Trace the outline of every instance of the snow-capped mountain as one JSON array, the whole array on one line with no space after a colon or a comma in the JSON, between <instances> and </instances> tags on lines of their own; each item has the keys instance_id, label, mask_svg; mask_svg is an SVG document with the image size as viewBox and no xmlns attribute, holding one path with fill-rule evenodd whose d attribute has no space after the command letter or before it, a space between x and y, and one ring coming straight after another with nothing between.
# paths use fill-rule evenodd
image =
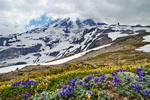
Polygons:
<instances>
[{"instance_id":1,"label":"snow-capped mountain","mask_svg":"<svg viewBox=\"0 0 150 100\"><path fill-rule=\"evenodd\" d=\"M3 66L10 65L29 64L40 63L50 61L67 56L73 54L83 51L85 51L93 48L96 47L110 43L116 39L123 36L134 35L134 34L143 33L150 30L150 28L146 27L136 26L136 27L124 25L108 25L105 23L95 22L91 19L87 19L82 21L78 18L76 21L72 21L70 18L66 18L62 20L60 19L53 21L53 22L39 28L36 28L28 31L24 33L20 33L7 36L0 36L0 65Z\"/></svg>"}]
</instances>

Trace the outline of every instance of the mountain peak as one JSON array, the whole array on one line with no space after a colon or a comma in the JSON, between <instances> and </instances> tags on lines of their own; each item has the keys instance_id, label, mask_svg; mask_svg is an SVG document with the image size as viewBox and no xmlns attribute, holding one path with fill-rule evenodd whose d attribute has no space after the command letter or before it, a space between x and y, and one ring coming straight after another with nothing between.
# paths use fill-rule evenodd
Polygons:
<instances>
[{"instance_id":1,"label":"mountain peak","mask_svg":"<svg viewBox=\"0 0 150 100\"><path fill-rule=\"evenodd\" d=\"M95 26L96 24L93 19L87 19L82 22L86 25Z\"/></svg>"}]
</instances>

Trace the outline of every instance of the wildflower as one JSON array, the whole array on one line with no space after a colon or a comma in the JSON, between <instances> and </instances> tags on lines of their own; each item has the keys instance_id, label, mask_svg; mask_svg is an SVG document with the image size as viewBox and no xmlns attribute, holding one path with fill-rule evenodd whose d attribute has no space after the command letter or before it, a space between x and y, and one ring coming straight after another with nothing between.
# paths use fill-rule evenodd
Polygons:
<instances>
[{"instance_id":1,"label":"wildflower","mask_svg":"<svg viewBox=\"0 0 150 100\"><path fill-rule=\"evenodd\" d=\"M70 91L68 89L65 93L65 95L69 96L70 97L72 95Z\"/></svg>"},{"instance_id":2,"label":"wildflower","mask_svg":"<svg viewBox=\"0 0 150 100\"><path fill-rule=\"evenodd\" d=\"M77 79L73 79L70 81L70 85L74 86Z\"/></svg>"},{"instance_id":3,"label":"wildflower","mask_svg":"<svg viewBox=\"0 0 150 100\"><path fill-rule=\"evenodd\" d=\"M91 84L85 83L84 82L84 86L88 88L90 85Z\"/></svg>"},{"instance_id":4,"label":"wildflower","mask_svg":"<svg viewBox=\"0 0 150 100\"><path fill-rule=\"evenodd\" d=\"M94 81L96 83L100 82L99 81L99 78L95 78Z\"/></svg>"},{"instance_id":5,"label":"wildflower","mask_svg":"<svg viewBox=\"0 0 150 100\"><path fill-rule=\"evenodd\" d=\"M142 67L144 68L144 69L148 67L148 65Z\"/></svg>"},{"instance_id":6,"label":"wildflower","mask_svg":"<svg viewBox=\"0 0 150 100\"><path fill-rule=\"evenodd\" d=\"M134 83L134 85L130 87L134 89L134 91L141 92L139 91L143 88L139 85L140 84Z\"/></svg>"},{"instance_id":7,"label":"wildflower","mask_svg":"<svg viewBox=\"0 0 150 100\"><path fill-rule=\"evenodd\" d=\"M80 79L80 77L76 77L75 79L78 80L76 79Z\"/></svg>"},{"instance_id":8,"label":"wildflower","mask_svg":"<svg viewBox=\"0 0 150 100\"><path fill-rule=\"evenodd\" d=\"M101 77L105 75L104 74L100 74Z\"/></svg>"},{"instance_id":9,"label":"wildflower","mask_svg":"<svg viewBox=\"0 0 150 100\"><path fill-rule=\"evenodd\" d=\"M70 92L73 91L74 91L74 87L70 85L69 84L68 89Z\"/></svg>"},{"instance_id":10,"label":"wildflower","mask_svg":"<svg viewBox=\"0 0 150 100\"><path fill-rule=\"evenodd\" d=\"M27 88L29 86L27 85L23 85L24 88Z\"/></svg>"},{"instance_id":11,"label":"wildflower","mask_svg":"<svg viewBox=\"0 0 150 100\"><path fill-rule=\"evenodd\" d=\"M136 71L139 72L143 70L142 68L136 68Z\"/></svg>"},{"instance_id":12,"label":"wildflower","mask_svg":"<svg viewBox=\"0 0 150 100\"><path fill-rule=\"evenodd\" d=\"M126 72L126 70L122 69L118 69L120 70L116 70L112 75L113 76L117 76L118 74L118 72Z\"/></svg>"},{"instance_id":13,"label":"wildflower","mask_svg":"<svg viewBox=\"0 0 150 100\"><path fill-rule=\"evenodd\" d=\"M98 74L98 72L94 72L93 74Z\"/></svg>"},{"instance_id":14,"label":"wildflower","mask_svg":"<svg viewBox=\"0 0 150 100\"><path fill-rule=\"evenodd\" d=\"M12 86L17 86L21 84L21 81L20 81L13 83Z\"/></svg>"},{"instance_id":15,"label":"wildflower","mask_svg":"<svg viewBox=\"0 0 150 100\"><path fill-rule=\"evenodd\" d=\"M101 74L101 76L100 80L105 80L107 78L103 75L105 74Z\"/></svg>"},{"instance_id":16,"label":"wildflower","mask_svg":"<svg viewBox=\"0 0 150 100\"><path fill-rule=\"evenodd\" d=\"M38 80L37 82L33 82L36 84L40 83Z\"/></svg>"},{"instance_id":17,"label":"wildflower","mask_svg":"<svg viewBox=\"0 0 150 100\"><path fill-rule=\"evenodd\" d=\"M61 97L65 95L65 92L61 91L63 92L59 92L61 93L59 94Z\"/></svg>"},{"instance_id":18,"label":"wildflower","mask_svg":"<svg viewBox=\"0 0 150 100\"><path fill-rule=\"evenodd\" d=\"M127 81L131 81L131 78L126 78Z\"/></svg>"},{"instance_id":19,"label":"wildflower","mask_svg":"<svg viewBox=\"0 0 150 100\"><path fill-rule=\"evenodd\" d=\"M115 72L126 72L126 70L122 69L120 69Z\"/></svg>"},{"instance_id":20,"label":"wildflower","mask_svg":"<svg viewBox=\"0 0 150 100\"><path fill-rule=\"evenodd\" d=\"M25 93L24 96L24 98L28 98L30 95L30 93Z\"/></svg>"},{"instance_id":21,"label":"wildflower","mask_svg":"<svg viewBox=\"0 0 150 100\"><path fill-rule=\"evenodd\" d=\"M78 85L82 85L83 83L80 81L77 82Z\"/></svg>"},{"instance_id":22,"label":"wildflower","mask_svg":"<svg viewBox=\"0 0 150 100\"><path fill-rule=\"evenodd\" d=\"M27 80L25 81L19 81L12 84L12 86L17 86L21 85L25 88L31 85L35 85L41 82L38 82L40 81L36 82L32 80Z\"/></svg>"},{"instance_id":23,"label":"wildflower","mask_svg":"<svg viewBox=\"0 0 150 100\"><path fill-rule=\"evenodd\" d=\"M31 80L25 80L27 81L23 81L22 84L23 85L34 85L35 81Z\"/></svg>"},{"instance_id":24,"label":"wildflower","mask_svg":"<svg viewBox=\"0 0 150 100\"><path fill-rule=\"evenodd\" d=\"M117 76L118 74L119 73L115 72L111 75L113 76Z\"/></svg>"},{"instance_id":25,"label":"wildflower","mask_svg":"<svg viewBox=\"0 0 150 100\"><path fill-rule=\"evenodd\" d=\"M139 76L138 81L142 82L146 82L147 81L146 78L140 77Z\"/></svg>"},{"instance_id":26,"label":"wildflower","mask_svg":"<svg viewBox=\"0 0 150 100\"><path fill-rule=\"evenodd\" d=\"M47 94L43 94L43 97L46 98Z\"/></svg>"},{"instance_id":27,"label":"wildflower","mask_svg":"<svg viewBox=\"0 0 150 100\"><path fill-rule=\"evenodd\" d=\"M122 80L118 77L114 77L114 83L113 81L114 85L119 85Z\"/></svg>"},{"instance_id":28,"label":"wildflower","mask_svg":"<svg viewBox=\"0 0 150 100\"><path fill-rule=\"evenodd\" d=\"M150 97L150 90L147 90L145 91L142 92L147 96Z\"/></svg>"},{"instance_id":29,"label":"wildflower","mask_svg":"<svg viewBox=\"0 0 150 100\"><path fill-rule=\"evenodd\" d=\"M66 89L67 87L68 86L64 85L63 84L62 89Z\"/></svg>"},{"instance_id":30,"label":"wildflower","mask_svg":"<svg viewBox=\"0 0 150 100\"><path fill-rule=\"evenodd\" d=\"M136 74L140 77L142 77L146 76L146 73L144 72L138 72L138 74Z\"/></svg>"},{"instance_id":31,"label":"wildflower","mask_svg":"<svg viewBox=\"0 0 150 100\"><path fill-rule=\"evenodd\" d=\"M91 91L87 93L90 94L92 96L94 96L93 92Z\"/></svg>"},{"instance_id":32,"label":"wildflower","mask_svg":"<svg viewBox=\"0 0 150 100\"><path fill-rule=\"evenodd\" d=\"M74 86L76 81L77 80L81 78L77 77L75 78L70 81L70 85Z\"/></svg>"},{"instance_id":33,"label":"wildflower","mask_svg":"<svg viewBox=\"0 0 150 100\"><path fill-rule=\"evenodd\" d=\"M119 85L121 83L117 82L113 82L114 85Z\"/></svg>"},{"instance_id":34,"label":"wildflower","mask_svg":"<svg viewBox=\"0 0 150 100\"><path fill-rule=\"evenodd\" d=\"M85 78L84 81L88 82L88 81L94 77L95 76L89 76Z\"/></svg>"}]
</instances>

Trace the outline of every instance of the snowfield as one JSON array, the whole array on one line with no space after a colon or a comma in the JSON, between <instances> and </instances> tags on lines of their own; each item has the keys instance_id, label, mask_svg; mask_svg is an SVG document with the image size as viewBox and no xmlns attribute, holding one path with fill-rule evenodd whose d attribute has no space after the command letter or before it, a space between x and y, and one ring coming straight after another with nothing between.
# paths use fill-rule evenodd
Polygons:
<instances>
[{"instance_id":1,"label":"snowfield","mask_svg":"<svg viewBox=\"0 0 150 100\"><path fill-rule=\"evenodd\" d=\"M12 66L0 68L0 73L5 73L13 71L15 71L17 68L20 69L28 65L17 65L15 66L16 65Z\"/></svg>"},{"instance_id":2,"label":"snowfield","mask_svg":"<svg viewBox=\"0 0 150 100\"><path fill-rule=\"evenodd\" d=\"M5 73L13 71L15 71L17 68L20 69L26 66L33 65L55 65L64 63L74 59L80 57L93 50L96 50L110 46L112 44L109 44L105 45L91 49L80 53L76 54L72 56L61 59L47 63L32 64L16 65L12 66L11 66L0 68L0 73Z\"/></svg>"},{"instance_id":3,"label":"snowfield","mask_svg":"<svg viewBox=\"0 0 150 100\"><path fill-rule=\"evenodd\" d=\"M135 50L138 50L146 52L150 52L150 44L146 45Z\"/></svg>"},{"instance_id":4,"label":"snowfield","mask_svg":"<svg viewBox=\"0 0 150 100\"><path fill-rule=\"evenodd\" d=\"M127 36L129 35L127 34L121 34L121 32L111 32L113 33L108 33L108 38L109 36L112 40L113 41L120 37Z\"/></svg>"},{"instance_id":5,"label":"snowfield","mask_svg":"<svg viewBox=\"0 0 150 100\"><path fill-rule=\"evenodd\" d=\"M148 27L133 27L129 25L99 25L97 24L91 19L81 21L80 18L73 22L70 18L66 18L64 19L59 19L51 23L49 23L41 27L30 30L26 32L22 33L13 34L8 36L1 36L0 34L0 73L4 73L16 70L16 68L22 68L29 65L54 65L61 64L63 63L82 56L91 51L91 50L95 50L103 48L112 45L108 43L111 43L118 38L131 35L134 35L145 32L150 32L150 28ZM149 49L150 45L146 45L138 49L146 52L149 52ZM150 36L145 36L143 42L150 42ZM72 55L70 54L74 54L73 56L67 57L65 56ZM58 60L56 59L62 58L64 59L62 59ZM93 49L88 50L90 49L88 48L93 48ZM23 65L18 65L20 64L25 64ZM4 66L9 66L7 67L2 67ZM103 45L106 44L107 42L107 45Z\"/></svg>"},{"instance_id":6,"label":"snowfield","mask_svg":"<svg viewBox=\"0 0 150 100\"><path fill-rule=\"evenodd\" d=\"M146 44L148 45L145 45L135 50L137 50L145 52L150 52L150 44ZM142 37L144 38L143 42L150 42L150 35Z\"/></svg>"}]
</instances>

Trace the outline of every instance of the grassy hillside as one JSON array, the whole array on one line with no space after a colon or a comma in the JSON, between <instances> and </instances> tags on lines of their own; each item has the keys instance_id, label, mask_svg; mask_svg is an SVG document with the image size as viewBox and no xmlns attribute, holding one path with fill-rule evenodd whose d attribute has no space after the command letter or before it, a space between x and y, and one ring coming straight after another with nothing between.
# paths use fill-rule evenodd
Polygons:
<instances>
[{"instance_id":1,"label":"grassy hillside","mask_svg":"<svg viewBox=\"0 0 150 100\"><path fill-rule=\"evenodd\" d=\"M67 100L71 99L73 100L77 97L79 97L78 100L81 100L81 98L88 100L92 99L95 100L99 98L102 99L115 99L119 98L126 99L136 98L135 95L139 95L136 97L141 97L147 100L148 96L147 97L142 91L147 91L144 87L141 91L137 91L133 92L135 88L130 88L134 84L135 82L141 85L147 87L145 88L150 89L150 83L149 85L150 77L150 53L148 52L136 51L135 49L149 43L147 42L142 42L143 38L142 37L150 34L149 32L144 34L134 36L130 36L119 38L113 42L111 46L98 50L88 53L82 57L78 58L66 63L60 65L50 66L28 66L22 69L7 73L8 74L0 74L0 97L3 100L14 100L29 99L31 98L35 100L39 99L40 100L46 99L47 100L53 99L52 97L58 100L59 99ZM92 77L88 84L90 84L93 86L87 88L83 86L73 85L74 90L70 91L72 97L66 94L62 93L61 89L63 85L70 84L70 80L74 79L80 81L85 84L85 77L93 75L93 72L99 72L93 77ZM120 69L125 69L130 75L126 74L122 74L126 76L124 79L121 73L118 77L123 81L118 84L128 84L125 80L125 78L132 78L132 80L126 88L127 89L129 88L131 89L128 94L124 93L126 90L118 91L119 87L112 82L116 79L110 75L113 73L113 72ZM139 81L140 75L138 78L138 72L136 72L136 68L140 68L146 66L142 71L148 75L142 76L142 81L143 82ZM96 78L100 78L100 74L104 74L106 78L104 82L104 86L99 85L101 81L96 82L94 81ZM81 79L76 79L77 75ZM144 84L144 78L147 79ZM64 87L66 92L67 88ZM82 90L78 89L81 88Z\"/></svg>"},{"instance_id":2,"label":"grassy hillside","mask_svg":"<svg viewBox=\"0 0 150 100\"><path fill-rule=\"evenodd\" d=\"M65 84L69 84L70 80L78 76L78 77L83 78L87 76L92 74L94 72L99 72L99 74L110 74L119 69L124 69L131 72L135 72L135 68L141 68L139 67L148 65L150 68L150 63L140 63L142 64L127 65L117 66L113 66L107 65L109 66L100 67L96 68L91 65L87 64L80 66L74 65L70 65L66 67L62 68L52 68L48 71L39 71L33 72L33 71L28 73L21 77L17 77L14 79L9 81L3 80L3 82L0 82L1 96L3 100L8 99L12 100L12 98L17 99L19 100L20 98L24 99L24 94L29 92L32 95L36 94L36 92L40 93L41 92L47 90L45 91L49 91L53 92L57 89L61 88L61 86ZM28 80L32 80L41 82L34 86L28 86L28 87L24 89L25 88L19 85L14 87L12 84L18 81L25 81ZM148 74L150 74L150 69L148 69ZM47 67L43 67L43 70L47 69L45 68ZM19 70L18 73L20 72ZM15 78L15 75L14 76Z\"/></svg>"},{"instance_id":3,"label":"grassy hillside","mask_svg":"<svg viewBox=\"0 0 150 100\"><path fill-rule=\"evenodd\" d=\"M143 38L143 36L148 35L150 34L150 33L146 33L148 34L139 34L139 35L123 37L119 38L113 42L114 43L110 46L99 50L93 51L81 57L74 60L72 61L75 62L75 60L78 64L81 61L85 63L91 64L96 66L101 65L114 65L131 64L146 62L149 62L150 60L150 54L149 52L145 52L134 50L136 49L147 44L149 44L149 42L142 42Z\"/></svg>"}]
</instances>

